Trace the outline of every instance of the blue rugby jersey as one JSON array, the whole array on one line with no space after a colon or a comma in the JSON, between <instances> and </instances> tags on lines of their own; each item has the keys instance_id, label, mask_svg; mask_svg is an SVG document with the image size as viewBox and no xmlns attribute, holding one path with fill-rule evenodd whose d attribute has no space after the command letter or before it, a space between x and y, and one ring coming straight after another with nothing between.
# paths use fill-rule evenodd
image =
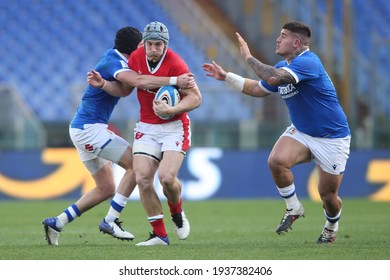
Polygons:
<instances>
[{"instance_id":1,"label":"blue rugby jersey","mask_svg":"<svg viewBox=\"0 0 390 280\"><path fill-rule=\"evenodd\" d=\"M313 137L334 138L342 138L350 135L349 125L345 114L339 102L335 88L324 68L318 56L309 50L298 55L289 65L286 60L278 62L275 66L277 68L282 68L289 72L295 79L295 83L286 85L272 86L268 84L263 80L259 81L259 86L268 93L279 93L285 102L288 108L291 121L298 130Z\"/></svg>"},{"instance_id":2,"label":"blue rugby jersey","mask_svg":"<svg viewBox=\"0 0 390 280\"><path fill-rule=\"evenodd\" d=\"M83 124L88 124L101 123L108 124L110 118L114 108L118 102L120 98L111 95L99 88L97 88L87 85L87 86L82 98L81 103L77 109L70 125L73 128L78 128L83 129ZM109 81L115 80L117 74L123 71L131 71L128 66L128 61L120 52L115 49L108 49L95 67L95 70L99 72L103 78Z\"/></svg>"}]
</instances>

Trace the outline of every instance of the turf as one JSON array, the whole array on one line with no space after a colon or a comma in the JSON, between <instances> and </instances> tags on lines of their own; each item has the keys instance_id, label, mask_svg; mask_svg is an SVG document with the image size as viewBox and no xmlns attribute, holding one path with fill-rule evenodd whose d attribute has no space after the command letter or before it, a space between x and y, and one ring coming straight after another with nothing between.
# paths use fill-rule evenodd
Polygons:
<instances>
[{"instance_id":1,"label":"turf","mask_svg":"<svg viewBox=\"0 0 390 280\"><path fill-rule=\"evenodd\" d=\"M274 231L284 212L284 203L280 200L212 200L196 202L190 201L184 202L185 210L191 224L191 235L187 240L181 241L174 235L172 222L168 218L168 210L164 201L165 223L171 243L169 247L135 247L135 243L145 240L151 228L147 222L141 203L130 201L122 214L123 226L136 236L135 241L120 241L98 232L98 225L108 210L108 201L87 212L72 223L66 226L61 235L59 246L48 246L43 237L41 222L45 217L57 215L72 202L63 200L53 201L0 201L1 220L0 241L0 259L5 260L174 260L390 260L390 224L389 219L390 203L356 199L344 199L342 218L340 222L340 230L335 244L316 245L316 241L322 229L325 220L320 203L304 200L305 218L298 219L293 226L293 230L282 236L277 235Z\"/></svg>"}]
</instances>

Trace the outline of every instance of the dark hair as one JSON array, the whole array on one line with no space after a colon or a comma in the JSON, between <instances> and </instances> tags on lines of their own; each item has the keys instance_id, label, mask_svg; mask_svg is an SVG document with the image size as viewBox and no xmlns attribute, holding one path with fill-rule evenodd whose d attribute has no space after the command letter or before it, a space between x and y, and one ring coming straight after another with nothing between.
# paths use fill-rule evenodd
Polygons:
<instances>
[{"instance_id":1,"label":"dark hair","mask_svg":"<svg viewBox=\"0 0 390 280\"><path fill-rule=\"evenodd\" d=\"M118 50L119 52L124 53L129 55L135 50L142 39L142 33L137 29L133 27L127 26L129 27L124 27L118 30L116 34L115 40L115 44L114 48Z\"/></svg>"},{"instance_id":2,"label":"dark hair","mask_svg":"<svg viewBox=\"0 0 390 280\"><path fill-rule=\"evenodd\" d=\"M299 34L307 37L310 38L311 34L310 28L305 24L301 22L295 21L293 22L289 22L285 24L284 23L283 29L289 30L290 31L294 33L298 33Z\"/></svg>"}]
</instances>

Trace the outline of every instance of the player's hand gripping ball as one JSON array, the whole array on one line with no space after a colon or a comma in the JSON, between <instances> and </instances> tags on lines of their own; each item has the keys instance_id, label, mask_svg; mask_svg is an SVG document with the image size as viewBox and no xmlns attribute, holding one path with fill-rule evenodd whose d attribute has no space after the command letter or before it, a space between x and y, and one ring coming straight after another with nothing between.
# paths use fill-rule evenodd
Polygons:
<instances>
[{"instance_id":1,"label":"player's hand gripping ball","mask_svg":"<svg viewBox=\"0 0 390 280\"><path fill-rule=\"evenodd\" d=\"M173 107L174 106L180 102L180 94L178 90L175 86L170 85L166 85L166 86L161 87L155 95L154 100L160 100ZM159 115L160 119L167 120L172 118L176 115Z\"/></svg>"}]
</instances>

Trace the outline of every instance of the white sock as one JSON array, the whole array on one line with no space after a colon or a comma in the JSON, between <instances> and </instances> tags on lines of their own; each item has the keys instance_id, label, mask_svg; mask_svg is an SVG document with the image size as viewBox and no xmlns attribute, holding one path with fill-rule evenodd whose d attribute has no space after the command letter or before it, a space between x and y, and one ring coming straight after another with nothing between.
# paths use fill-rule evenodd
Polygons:
<instances>
[{"instance_id":1,"label":"white sock","mask_svg":"<svg viewBox=\"0 0 390 280\"><path fill-rule=\"evenodd\" d=\"M117 192L111 201L111 205L107 214L105 218L105 221L109 223L115 221L115 219L119 218L120 215L122 211L126 205L128 198L118 193Z\"/></svg>"},{"instance_id":2,"label":"white sock","mask_svg":"<svg viewBox=\"0 0 390 280\"><path fill-rule=\"evenodd\" d=\"M296 195L295 190L295 186L293 182L291 185L284 188L281 188L277 187L279 193L284 200L286 204L286 209L296 209L300 207L300 203Z\"/></svg>"},{"instance_id":3,"label":"white sock","mask_svg":"<svg viewBox=\"0 0 390 280\"><path fill-rule=\"evenodd\" d=\"M328 221L326 221L325 226L327 229L337 232L338 230L338 222L334 223L332 223Z\"/></svg>"},{"instance_id":4,"label":"white sock","mask_svg":"<svg viewBox=\"0 0 390 280\"><path fill-rule=\"evenodd\" d=\"M57 219L58 219L56 223L57 228L62 229L68 222L69 224L68 218L66 214L67 213L62 212L58 217L57 215Z\"/></svg>"},{"instance_id":5,"label":"white sock","mask_svg":"<svg viewBox=\"0 0 390 280\"><path fill-rule=\"evenodd\" d=\"M325 209L324 210L324 214L327 220L325 224L325 227L331 230L336 231L338 230L338 220L340 219L342 210L341 208L340 210L336 216L332 217L329 216Z\"/></svg>"}]
</instances>

